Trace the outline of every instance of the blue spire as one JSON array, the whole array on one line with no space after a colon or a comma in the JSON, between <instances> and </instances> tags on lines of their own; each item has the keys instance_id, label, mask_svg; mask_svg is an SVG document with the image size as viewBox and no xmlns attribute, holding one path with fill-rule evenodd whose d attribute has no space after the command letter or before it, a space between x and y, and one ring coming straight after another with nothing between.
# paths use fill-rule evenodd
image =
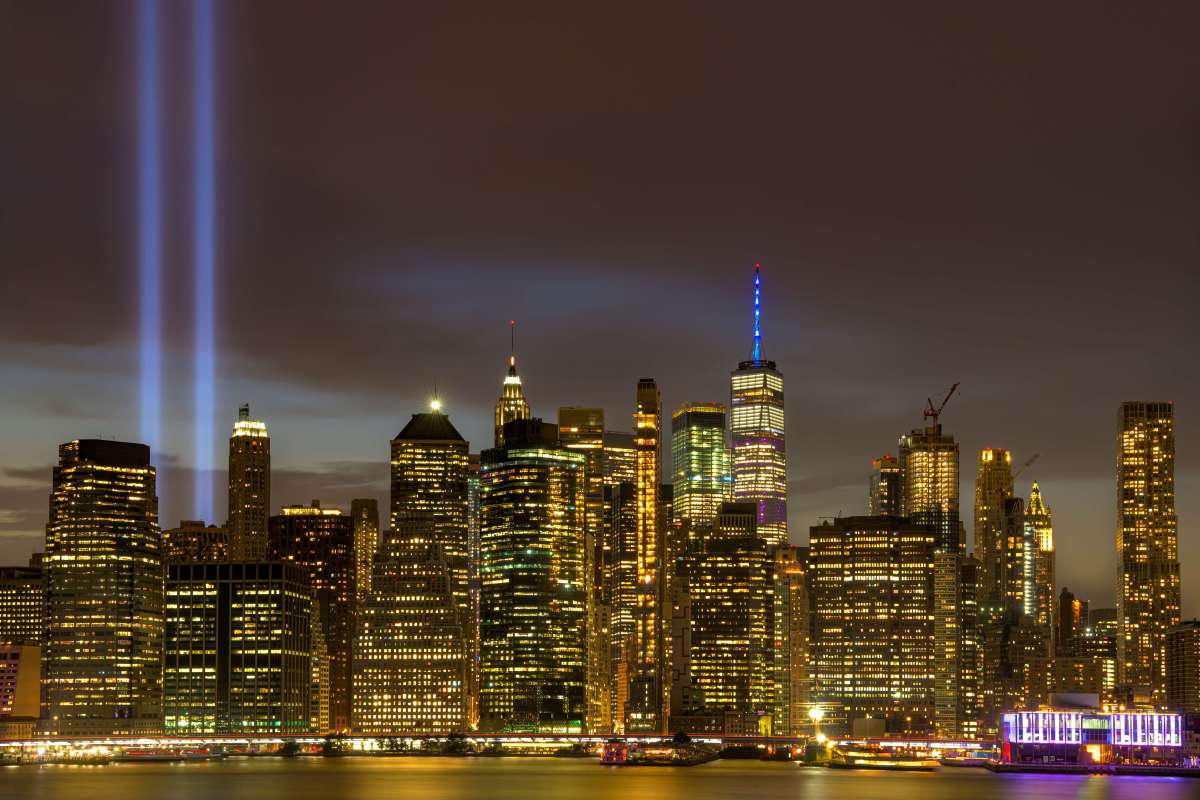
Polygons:
<instances>
[{"instance_id":1,"label":"blue spire","mask_svg":"<svg viewBox=\"0 0 1200 800\"><path fill-rule=\"evenodd\" d=\"M754 362L761 360L761 330L760 326L761 304L761 293L760 264L756 262L755 269L754 292L754 332L753 336L754 340L752 357Z\"/></svg>"}]
</instances>

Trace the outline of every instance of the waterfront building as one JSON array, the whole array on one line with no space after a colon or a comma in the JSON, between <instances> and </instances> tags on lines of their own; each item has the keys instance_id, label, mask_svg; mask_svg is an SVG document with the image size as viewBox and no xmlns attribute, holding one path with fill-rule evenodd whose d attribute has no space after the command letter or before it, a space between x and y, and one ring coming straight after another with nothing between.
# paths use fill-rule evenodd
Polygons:
<instances>
[{"instance_id":1,"label":"waterfront building","mask_svg":"<svg viewBox=\"0 0 1200 800\"><path fill-rule=\"evenodd\" d=\"M721 712L721 717L733 723L737 732L759 730L759 719L765 723L765 732L769 733L774 704L775 677L771 635L774 606L774 560L764 539L757 535L757 506L753 503L726 503L719 507L712 530L699 547L686 557L691 620L689 665L692 701L700 706L689 711Z\"/></svg>"},{"instance_id":2,"label":"waterfront building","mask_svg":"<svg viewBox=\"0 0 1200 800\"><path fill-rule=\"evenodd\" d=\"M980 633L982 648L980 737L995 736L1000 713L1007 709L1035 709L1046 702L1053 679L1052 635L1050 629L1037 623L1035 619L1022 613L1020 608L1011 606L996 613L995 607L986 610Z\"/></svg>"},{"instance_id":3,"label":"waterfront building","mask_svg":"<svg viewBox=\"0 0 1200 800\"><path fill-rule=\"evenodd\" d=\"M754 290L754 323L753 344L749 360L741 361L731 375L730 424L732 447L733 498L739 502L754 502L758 508L759 534L771 545L787 544L787 461L785 439L784 380L774 361L763 359L761 329L761 284L760 269L756 264Z\"/></svg>"},{"instance_id":4,"label":"waterfront building","mask_svg":"<svg viewBox=\"0 0 1200 800\"><path fill-rule=\"evenodd\" d=\"M510 355L507 374L503 381L501 394L494 409L494 447L503 446L503 429L508 422L521 419L529 419L531 415L530 406L524 395L522 383L516 368L515 345L515 321L510 326L511 342Z\"/></svg>"},{"instance_id":5,"label":"waterfront building","mask_svg":"<svg viewBox=\"0 0 1200 800\"><path fill-rule=\"evenodd\" d=\"M981 650L978 596L983 575L982 565L974 558L959 554L940 551L934 554L934 657L933 666L936 731L944 738L973 738L977 737L982 697L980 684Z\"/></svg>"},{"instance_id":6,"label":"waterfront building","mask_svg":"<svg viewBox=\"0 0 1200 800\"><path fill-rule=\"evenodd\" d=\"M0 739L29 739L33 737L36 722L40 712L40 691L41 647L33 643L14 643L0 642Z\"/></svg>"},{"instance_id":7,"label":"waterfront building","mask_svg":"<svg viewBox=\"0 0 1200 800\"><path fill-rule=\"evenodd\" d=\"M162 551L164 564L230 561L230 532L228 528L205 524L204 520L182 520L177 528L163 530L162 535Z\"/></svg>"},{"instance_id":8,"label":"waterfront building","mask_svg":"<svg viewBox=\"0 0 1200 800\"><path fill-rule=\"evenodd\" d=\"M902 487L900 467L898 459L889 453L871 461L872 469L869 479L868 508L868 515L900 515L902 502Z\"/></svg>"},{"instance_id":9,"label":"waterfront building","mask_svg":"<svg viewBox=\"0 0 1200 800\"><path fill-rule=\"evenodd\" d=\"M41 566L15 567L0 567L0 643L23 644L38 644L42 642L44 622L44 590Z\"/></svg>"},{"instance_id":10,"label":"waterfront building","mask_svg":"<svg viewBox=\"0 0 1200 800\"><path fill-rule=\"evenodd\" d=\"M470 618L465 622L469 663L468 678L470 682L468 694L468 724L473 729L478 723L479 632L480 616L480 596L481 470L479 453L469 454L467 486L468 509L467 514L468 546L468 581L470 597Z\"/></svg>"},{"instance_id":11,"label":"waterfront building","mask_svg":"<svg viewBox=\"0 0 1200 800\"><path fill-rule=\"evenodd\" d=\"M984 567L984 595L1001 595L999 574L1004 533L1004 501L1014 495L1011 452L1002 448L984 448L980 453L977 467L974 502L974 556Z\"/></svg>"},{"instance_id":12,"label":"waterfront building","mask_svg":"<svg viewBox=\"0 0 1200 800\"><path fill-rule=\"evenodd\" d=\"M1117 683L1117 642L1119 626L1117 610L1112 608L1106 609L1092 609L1087 612L1087 625L1080 636L1075 640L1074 655L1091 659L1099 664L1103 676L1102 687L1102 696L1106 702L1115 699Z\"/></svg>"},{"instance_id":13,"label":"waterfront building","mask_svg":"<svg viewBox=\"0 0 1200 800\"><path fill-rule=\"evenodd\" d=\"M1001 528L996 576L998 582L994 588L998 593L1001 606L1006 609L1016 609L1019 613L1034 616L1034 592L1033 588L1035 543L1032 538L1033 532L1026 524L1024 500L1018 497L1006 497L1002 503Z\"/></svg>"},{"instance_id":14,"label":"waterfront building","mask_svg":"<svg viewBox=\"0 0 1200 800\"><path fill-rule=\"evenodd\" d=\"M166 566L166 619L163 670L164 692L164 730L169 735L220 734L306 734L311 730L311 651L312 597L308 572L292 562L173 563Z\"/></svg>"},{"instance_id":15,"label":"waterfront building","mask_svg":"<svg viewBox=\"0 0 1200 800\"><path fill-rule=\"evenodd\" d=\"M559 445L557 427L535 418L509 421L502 432L504 445L481 453L480 634L480 728L491 731L580 732L586 716L587 646L587 598L590 590L586 551L586 490L584 456Z\"/></svg>"},{"instance_id":16,"label":"waterfront building","mask_svg":"<svg viewBox=\"0 0 1200 800\"><path fill-rule=\"evenodd\" d=\"M1194 619L1182 623L1169 629L1166 638L1167 707L1172 710L1192 714L1200 714L1200 620Z\"/></svg>"},{"instance_id":17,"label":"waterfront building","mask_svg":"<svg viewBox=\"0 0 1200 800\"><path fill-rule=\"evenodd\" d=\"M899 460L901 479L901 514L915 524L931 526L935 534L935 544L938 550L958 553L965 552L964 533L960 517L959 492L959 448L952 435L943 434L941 425L935 421L933 425L914 430L899 439Z\"/></svg>"},{"instance_id":18,"label":"waterfront building","mask_svg":"<svg viewBox=\"0 0 1200 800\"><path fill-rule=\"evenodd\" d=\"M1073 708L1060 710L1012 711L1003 714L1000 729L1000 760L1005 763L1051 764L1176 764L1182 762L1183 717L1179 714L1126 712L1102 713L1094 709Z\"/></svg>"},{"instance_id":19,"label":"waterfront building","mask_svg":"<svg viewBox=\"0 0 1200 800\"><path fill-rule=\"evenodd\" d=\"M627 653L629 685L624 724L624 732L661 732L665 725L663 676L666 666L663 657L664 556L659 518L661 400L657 384L651 379L642 379L638 382L634 420L637 469L635 488L636 498L636 579L632 610L633 626L632 650Z\"/></svg>"},{"instance_id":20,"label":"waterfront building","mask_svg":"<svg viewBox=\"0 0 1200 800\"><path fill-rule=\"evenodd\" d=\"M374 562L371 593L362 611L355 650L353 726L356 733L445 733L467 731L469 706L467 695L468 656L468 622L462 618L451 588L450 571L440 544L432 534L435 526L429 516L398 519L399 527L388 532Z\"/></svg>"},{"instance_id":21,"label":"waterfront building","mask_svg":"<svg viewBox=\"0 0 1200 800\"><path fill-rule=\"evenodd\" d=\"M315 601L311 603L312 612L309 625L311 666L310 681L310 718L311 730L318 734L335 733L332 704L332 667L329 648L327 644L328 638L324 626L320 603Z\"/></svg>"},{"instance_id":22,"label":"waterfront building","mask_svg":"<svg viewBox=\"0 0 1200 800\"><path fill-rule=\"evenodd\" d=\"M778 735L799 735L811 723L807 715L811 707L810 650L809 630L810 608L807 586L807 569L808 547L790 546L776 548L774 563L774 621L772 641L772 653L774 665L774 699L773 732Z\"/></svg>"},{"instance_id":23,"label":"waterfront building","mask_svg":"<svg viewBox=\"0 0 1200 800\"><path fill-rule=\"evenodd\" d=\"M629 685L629 657L634 651L634 626L638 587L637 535L638 531L636 483L630 481L604 485L604 507L609 543L608 563L605 573L605 583L601 590L609 610L609 643L611 723L613 732L623 732Z\"/></svg>"},{"instance_id":24,"label":"waterfront building","mask_svg":"<svg viewBox=\"0 0 1200 800\"><path fill-rule=\"evenodd\" d=\"M229 442L228 465L228 504L229 558L238 561L255 561L264 559L266 554L268 518L270 514L270 439L265 422L251 419L249 405L241 405Z\"/></svg>"},{"instance_id":25,"label":"waterfront building","mask_svg":"<svg viewBox=\"0 0 1200 800\"><path fill-rule=\"evenodd\" d=\"M810 528L810 596L814 611L812 650L813 703L843 709L852 730L856 720L882 720L887 734L924 735L934 728L934 578L935 534L932 528L892 515L838 518Z\"/></svg>"},{"instance_id":26,"label":"waterfront building","mask_svg":"<svg viewBox=\"0 0 1200 800\"><path fill-rule=\"evenodd\" d=\"M1034 480L1030 493L1029 503L1024 515L1024 525L1028 529L1025 538L1031 545L1030 557L1032 572L1026 596L1027 611L1042 625L1053 628L1056 613L1055 602L1056 561L1051 509L1045 503L1038 483Z\"/></svg>"},{"instance_id":27,"label":"waterfront building","mask_svg":"<svg viewBox=\"0 0 1200 800\"><path fill-rule=\"evenodd\" d=\"M350 514L353 520L354 530L356 571L358 601L361 606L370 594L373 562L380 541L380 530L378 502L375 498L356 498L351 501Z\"/></svg>"},{"instance_id":28,"label":"waterfront building","mask_svg":"<svg viewBox=\"0 0 1200 800\"><path fill-rule=\"evenodd\" d=\"M319 627L328 655L330 724L334 730L344 731L349 729L352 692L352 645L357 623L357 597L353 518L338 509L323 508L317 499L309 505L284 506L280 515L270 517L268 529L268 559L293 563L306 569L309 575Z\"/></svg>"},{"instance_id":29,"label":"waterfront building","mask_svg":"<svg viewBox=\"0 0 1200 800\"><path fill-rule=\"evenodd\" d=\"M675 519L687 520L691 526L710 526L721 504L732 499L732 478L726 441L726 409L721 403L685 403L672 414L672 440L673 513Z\"/></svg>"},{"instance_id":30,"label":"waterfront building","mask_svg":"<svg viewBox=\"0 0 1200 800\"><path fill-rule=\"evenodd\" d=\"M1120 634L1118 638L1118 681L1128 687L1148 687L1157 700L1166 699L1165 633L1180 622L1180 593L1178 547L1178 524L1175 508L1175 453L1173 404L1169 402L1128 402L1121 404L1118 421L1118 522L1117 545L1119 564L1118 608L1120 615Z\"/></svg>"},{"instance_id":31,"label":"waterfront building","mask_svg":"<svg viewBox=\"0 0 1200 800\"><path fill-rule=\"evenodd\" d=\"M82 439L61 444L54 473L43 563L46 596L41 731L48 735L67 736L151 735L162 730L163 575L154 468L148 445L97 439Z\"/></svg>"}]
</instances>

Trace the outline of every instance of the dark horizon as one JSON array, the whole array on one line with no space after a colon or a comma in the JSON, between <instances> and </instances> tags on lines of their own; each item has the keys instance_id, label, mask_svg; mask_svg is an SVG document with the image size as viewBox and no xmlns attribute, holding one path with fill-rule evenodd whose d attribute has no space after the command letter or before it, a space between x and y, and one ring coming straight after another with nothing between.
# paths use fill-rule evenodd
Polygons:
<instances>
[{"instance_id":1,"label":"dark horizon","mask_svg":"<svg viewBox=\"0 0 1200 800\"><path fill-rule=\"evenodd\" d=\"M1174 400L1184 617L1200 615L1196 488L1200 483L1200 384L1193 369L1200 258L1200 116L1195 4L1107 10L1090 5L988 9L955 6L739 9L711 2L674 6L467 8L217 2L215 28L216 276L215 514L224 521L224 444L242 402L269 425L274 456L272 507L318 499L347 509L352 496L386 498L388 442L436 391L474 452L491 443L491 414L507 364L510 318L519 321L518 365L534 415L555 422L559 405L604 406L609 428L629 431L638 377L657 379L666 416L684 401L728 401L728 374L752 349L752 265L763 262L763 351L786 377L791 540L801 544L821 516L864 513L871 458L896 450L896 437L922 425L925 402L961 382L942 419L962 447L962 516L970 537L975 461L981 447L1008 447L1016 465L1041 454L1017 482L1022 497L1036 478L1054 515L1059 582L1099 607L1115 602L1117 409L1122 400ZM0 2L0 62L15 79L1 86L0 155L11 202L0 215L5 290L0 301L0 563L22 563L42 542L51 469L60 442L102 434L139 442L135 4L24 4ZM163 441L151 458L159 466L162 527L193 517L192 62L189 14L166 5L162 29L164 232Z\"/></svg>"}]
</instances>

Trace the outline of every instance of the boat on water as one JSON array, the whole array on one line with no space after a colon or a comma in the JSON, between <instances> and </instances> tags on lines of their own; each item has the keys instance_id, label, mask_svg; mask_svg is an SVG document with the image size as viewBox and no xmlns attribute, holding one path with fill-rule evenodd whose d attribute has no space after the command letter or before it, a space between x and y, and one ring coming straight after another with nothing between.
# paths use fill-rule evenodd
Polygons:
<instances>
[{"instance_id":1,"label":"boat on water","mask_svg":"<svg viewBox=\"0 0 1200 800\"><path fill-rule=\"evenodd\" d=\"M121 762L135 762L139 763L152 762L199 761L221 759L225 757L225 753L207 748L140 748L126 750L121 754L115 756L114 760Z\"/></svg>"},{"instance_id":2,"label":"boat on water","mask_svg":"<svg viewBox=\"0 0 1200 800\"><path fill-rule=\"evenodd\" d=\"M880 748L868 748L870 749L836 750L831 754L828 767L838 769L865 769L899 771L935 771L940 765L939 761L923 754L898 753Z\"/></svg>"}]
</instances>

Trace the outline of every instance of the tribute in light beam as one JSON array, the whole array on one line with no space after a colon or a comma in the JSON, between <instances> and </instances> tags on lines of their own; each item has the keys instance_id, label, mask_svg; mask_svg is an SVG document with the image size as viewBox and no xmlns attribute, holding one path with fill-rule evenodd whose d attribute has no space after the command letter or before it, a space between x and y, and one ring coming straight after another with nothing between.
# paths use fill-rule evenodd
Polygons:
<instances>
[{"instance_id":1,"label":"tribute in light beam","mask_svg":"<svg viewBox=\"0 0 1200 800\"><path fill-rule=\"evenodd\" d=\"M193 208L195 333L194 394L195 510L200 519L215 520L213 502L215 358L214 323L215 246L214 209L213 7L211 0L194 0L193 54L194 60L193 91L194 115Z\"/></svg>"},{"instance_id":2,"label":"tribute in light beam","mask_svg":"<svg viewBox=\"0 0 1200 800\"><path fill-rule=\"evenodd\" d=\"M158 77L159 47L159 24L157 0L139 0L137 8L138 158L138 245L140 300L140 379L139 410L141 440L156 450L161 444L161 203L159 85Z\"/></svg>"}]
</instances>

